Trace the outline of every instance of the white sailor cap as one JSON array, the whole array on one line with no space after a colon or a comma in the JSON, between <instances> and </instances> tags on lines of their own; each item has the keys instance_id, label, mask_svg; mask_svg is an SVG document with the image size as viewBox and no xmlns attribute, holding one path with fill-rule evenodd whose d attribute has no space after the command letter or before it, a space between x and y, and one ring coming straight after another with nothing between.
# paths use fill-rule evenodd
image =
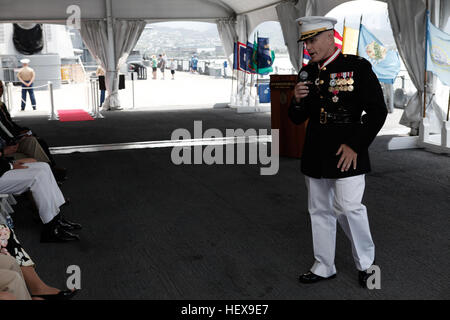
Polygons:
<instances>
[{"instance_id":1,"label":"white sailor cap","mask_svg":"<svg viewBox=\"0 0 450 320\"><path fill-rule=\"evenodd\" d=\"M30 63L30 59L24 58L25 59L21 59L20 62L23 64L29 64Z\"/></svg>"},{"instance_id":2,"label":"white sailor cap","mask_svg":"<svg viewBox=\"0 0 450 320\"><path fill-rule=\"evenodd\" d=\"M298 41L303 41L307 39L315 36L324 31L333 30L334 26L338 21L334 18L319 16L306 16L295 20L300 24L301 35Z\"/></svg>"}]
</instances>

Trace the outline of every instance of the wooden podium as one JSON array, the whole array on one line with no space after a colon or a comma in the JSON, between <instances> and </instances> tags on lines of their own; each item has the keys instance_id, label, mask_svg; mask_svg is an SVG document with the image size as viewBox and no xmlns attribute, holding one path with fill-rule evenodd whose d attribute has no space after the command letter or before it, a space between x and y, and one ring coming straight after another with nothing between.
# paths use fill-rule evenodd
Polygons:
<instances>
[{"instance_id":1,"label":"wooden podium","mask_svg":"<svg viewBox=\"0 0 450 320\"><path fill-rule=\"evenodd\" d=\"M279 156L301 158L304 143L306 128L306 122L301 125L296 125L288 118L288 110L293 94L293 90L297 81L297 75L270 75L271 107L271 129L279 129Z\"/></svg>"}]
</instances>

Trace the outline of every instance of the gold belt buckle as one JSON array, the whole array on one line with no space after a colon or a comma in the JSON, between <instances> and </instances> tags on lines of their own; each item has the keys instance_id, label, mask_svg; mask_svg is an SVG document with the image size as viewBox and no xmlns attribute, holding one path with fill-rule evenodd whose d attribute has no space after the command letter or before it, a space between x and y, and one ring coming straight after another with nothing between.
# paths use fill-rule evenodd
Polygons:
<instances>
[{"instance_id":1,"label":"gold belt buckle","mask_svg":"<svg viewBox=\"0 0 450 320\"><path fill-rule=\"evenodd\" d=\"M327 122L327 112L324 111L324 108L321 108L320 119L320 124L326 124Z\"/></svg>"}]
</instances>

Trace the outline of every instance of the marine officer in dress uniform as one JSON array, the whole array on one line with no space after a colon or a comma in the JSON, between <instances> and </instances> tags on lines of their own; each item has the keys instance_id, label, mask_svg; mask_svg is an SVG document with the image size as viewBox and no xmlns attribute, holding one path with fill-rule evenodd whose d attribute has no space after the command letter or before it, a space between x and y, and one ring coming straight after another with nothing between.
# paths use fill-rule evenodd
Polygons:
<instances>
[{"instance_id":1,"label":"marine officer in dress uniform","mask_svg":"<svg viewBox=\"0 0 450 320\"><path fill-rule=\"evenodd\" d=\"M365 288L370 275L367 271L375 262L375 248L371 235L366 207L361 203L365 186L365 174L370 171L368 148L383 125L387 114L381 86L368 61L358 56L342 54L340 49L336 48L334 40L334 26L338 20L331 18L311 16L297 19L301 30L301 36L299 40L304 42L311 57L310 63L300 70L292 101L288 113L291 120L296 124L300 124L308 120L304 149L301 162L301 171L305 176L308 193L308 207L312 224L313 245L315 261L310 271L300 276L299 281L303 283L314 283L322 280L335 278L337 272L334 262L335 257L336 223L340 225L351 242L353 257L358 271L358 281Z\"/></svg>"}]
</instances>

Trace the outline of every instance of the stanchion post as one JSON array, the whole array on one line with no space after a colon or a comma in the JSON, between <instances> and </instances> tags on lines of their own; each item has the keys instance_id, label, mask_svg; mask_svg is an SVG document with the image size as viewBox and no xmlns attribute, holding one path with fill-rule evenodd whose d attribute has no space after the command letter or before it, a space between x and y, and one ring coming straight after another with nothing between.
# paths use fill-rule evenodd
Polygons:
<instances>
[{"instance_id":1,"label":"stanchion post","mask_svg":"<svg viewBox=\"0 0 450 320\"><path fill-rule=\"evenodd\" d=\"M97 112L97 105L95 97L95 83L93 79L90 79L90 89L91 93L90 94L90 98L92 106L92 114L95 118L95 116Z\"/></svg>"},{"instance_id":2,"label":"stanchion post","mask_svg":"<svg viewBox=\"0 0 450 320\"><path fill-rule=\"evenodd\" d=\"M8 107L10 111L12 107L13 109L14 104L13 97L13 84L12 82L8 82L8 87L7 85L8 93Z\"/></svg>"},{"instance_id":3,"label":"stanchion post","mask_svg":"<svg viewBox=\"0 0 450 320\"><path fill-rule=\"evenodd\" d=\"M53 87L53 84L50 80L48 83L50 96L51 112L51 116L50 114L49 120L59 120L57 115L55 114L54 105Z\"/></svg>"},{"instance_id":4,"label":"stanchion post","mask_svg":"<svg viewBox=\"0 0 450 320\"><path fill-rule=\"evenodd\" d=\"M135 106L135 97L134 82L134 72L131 72L132 88L132 95L133 107L132 107L134 110Z\"/></svg>"},{"instance_id":5,"label":"stanchion post","mask_svg":"<svg viewBox=\"0 0 450 320\"><path fill-rule=\"evenodd\" d=\"M99 95L98 97L99 85L98 80L94 79L91 79L91 86L92 94L93 108L94 106L93 118L97 119L99 118L101 119L105 117L100 113L99 108Z\"/></svg>"},{"instance_id":6,"label":"stanchion post","mask_svg":"<svg viewBox=\"0 0 450 320\"><path fill-rule=\"evenodd\" d=\"M93 112L93 105L91 105L90 96L89 86L90 82L88 83L87 84L85 80L84 85L85 83L86 98L87 104L89 109L90 106L91 111L91 115Z\"/></svg>"}]
</instances>

